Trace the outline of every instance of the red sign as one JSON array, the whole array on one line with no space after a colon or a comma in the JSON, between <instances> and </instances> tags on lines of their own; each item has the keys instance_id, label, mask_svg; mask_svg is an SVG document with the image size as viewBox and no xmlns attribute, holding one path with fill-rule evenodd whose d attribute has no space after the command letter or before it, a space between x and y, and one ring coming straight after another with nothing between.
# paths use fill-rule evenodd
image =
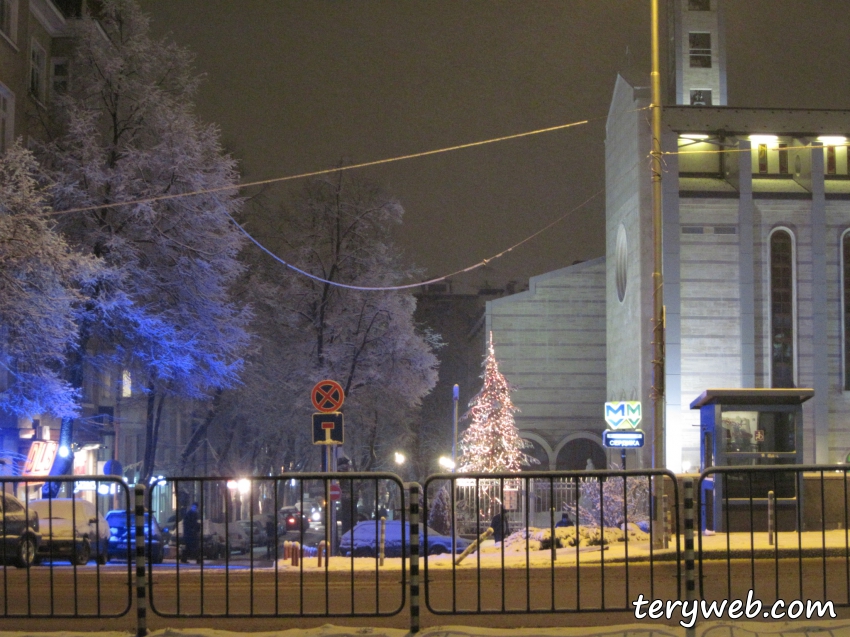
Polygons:
<instances>
[{"instance_id":1,"label":"red sign","mask_svg":"<svg viewBox=\"0 0 850 637\"><path fill-rule=\"evenodd\" d=\"M41 476L48 475L53 464L58 448L58 444L54 441L46 441L36 440L31 444L25 466L22 475L27 476Z\"/></svg>"},{"instance_id":2,"label":"red sign","mask_svg":"<svg viewBox=\"0 0 850 637\"><path fill-rule=\"evenodd\" d=\"M336 483L332 483L330 486L330 501L339 501L341 497L341 489L340 485Z\"/></svg>"},{"instance_id":3,"label":"red sign","mask_svg":"<svg viewBox=\"0 0 850 637\"><path fill-rule=\"evenodd\" d=\"M341 407L344 401L344 390L338 382L331 380L323 380L316 384L311 393L311 397L312 403L316 410L324 413L335 412Z\"/></svg>"}]
</instances>

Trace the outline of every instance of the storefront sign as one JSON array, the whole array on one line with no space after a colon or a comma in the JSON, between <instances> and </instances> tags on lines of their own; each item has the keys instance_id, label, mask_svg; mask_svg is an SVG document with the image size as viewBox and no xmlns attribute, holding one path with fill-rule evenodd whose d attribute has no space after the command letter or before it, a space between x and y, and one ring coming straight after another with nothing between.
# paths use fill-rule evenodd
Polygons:
<instances>
[{"instance_id":1,"label":"storefront sign","mask_svg":"<svg viewBox=\"0 0 850 637\"><path fill-rule=\"evenodd\" d=\"M31 444L26 462L22 474L24 476L48 476L58 450L58 443L54 441L50 441L36 440Z\"/></svg>"}]
</instances>

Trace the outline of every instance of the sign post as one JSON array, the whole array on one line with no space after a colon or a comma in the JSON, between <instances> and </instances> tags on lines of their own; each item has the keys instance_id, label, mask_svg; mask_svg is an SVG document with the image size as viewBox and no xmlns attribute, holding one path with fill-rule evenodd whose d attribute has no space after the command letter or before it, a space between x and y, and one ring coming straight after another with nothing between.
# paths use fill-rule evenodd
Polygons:
<instances>
[{"instance_id":1,"label":"sign post","mask_svg":"<svg viewBox=\"0 0 850 637\"><path fill-rule=\"evenodd\" d=\"M344 390L338 382L331 380L323 380L315 384L311 392L311 402L318 413L312 415L313 444L324 446L323 459L323 470L330 473L336 470L335 461L336 457L335 446L344 443L344 425L343 414L338 411L344 401ZM335 509L334 502L338 501L341 493L340 486L325 479L325 539L328 555L334 554L337 546Z\"/></svg>"}]
</instances>

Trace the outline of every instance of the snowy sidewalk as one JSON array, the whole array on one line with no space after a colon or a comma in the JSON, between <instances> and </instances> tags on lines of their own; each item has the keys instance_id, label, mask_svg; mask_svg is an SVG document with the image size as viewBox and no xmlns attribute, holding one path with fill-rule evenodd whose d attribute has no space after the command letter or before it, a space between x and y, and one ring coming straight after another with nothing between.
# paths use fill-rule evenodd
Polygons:
<instances>
[{"instance_id":1,"label":"snowy sidewalk","mask_svg":"<svg viewBox=\"0 0 850 637\"><path fill-rule=\"evenodd\" d=\"M478 628L470 626L434 626L417 633L423 637L664 637L685 637L685 629L678 626L668 626L636 623L622 626L575 626L568 628ZM850 637L850 619L813 622L799 621L766 623L744 622L707 622L696 627L696 637ZM149 632L150 637L399 637L410 634L404 630L396 628L349 628L327 624L316 628L296 628L271 632L242 633L202 628L166 629ZM112 631L98 632L63 631L51 632L22 632L0 631L0 637L129 637L133 633Z\"/></svg>"},{"instance_id":2,"label":"snowy sidewalk","mask_svg":"<svg viewBox=\"0 0 850 637\"><path fill-rule=\"evenodd\" d=\"M440 626L427 628L418 633L421 637L667 637L685 637L685 629L677 626L636 624L620 626L504 629L457 626ZM850 637L850 619L812 622L803 621L766 623L744 622L707 622L696 627L696 637ZM325 625L317 628L245 633L207 629L166 629L149 632L150 637L403 637L409 634L405 630L380 628L349 628L333 625ZM133 633L112 631L102 632L69 631L45 632L20 632L0 631L0 637L129 637Z\"/></svg>"}]
</instances>

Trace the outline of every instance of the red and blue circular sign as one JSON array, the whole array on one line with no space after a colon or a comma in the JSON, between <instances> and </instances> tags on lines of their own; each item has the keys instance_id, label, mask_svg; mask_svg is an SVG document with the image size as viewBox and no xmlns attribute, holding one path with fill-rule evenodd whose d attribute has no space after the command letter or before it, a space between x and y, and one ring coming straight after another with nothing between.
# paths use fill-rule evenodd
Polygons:
<instances>
[{"instance_id":1,"label":"red and blue circular sign","mask_svg":"<svg viewBox=\"0 0 850 637\"><path fill-rule=\"evenodd\" d=\"M344 401L344 392L342 387L338 382L331 380L324 380L317 383L314 387L311 393L311 397L312 403L316 410L325 413L338 411Z\"/></svg>"}]
</instances>

